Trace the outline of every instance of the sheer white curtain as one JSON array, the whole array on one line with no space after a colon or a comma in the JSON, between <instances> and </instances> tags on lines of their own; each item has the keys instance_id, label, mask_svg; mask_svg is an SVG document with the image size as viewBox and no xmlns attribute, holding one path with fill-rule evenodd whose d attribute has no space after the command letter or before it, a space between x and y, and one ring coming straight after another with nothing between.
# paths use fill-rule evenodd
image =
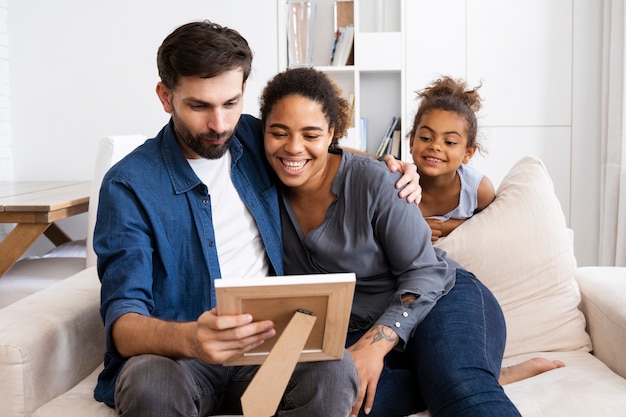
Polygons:
<instances>
[{"instance_id":1,"label":"sheer white curtain","mask_svg":"<svg viewBox=\"0 0 626 417\"><path fill-rule=\"evenodd\" d=\"M600 237L599 260L601 265L626 266L626 81L625 50L626 46L625 15L626 11L623 0L605 0L604 5L603 70L602 128L601 175Z\"/></svg>"}]
</instances>

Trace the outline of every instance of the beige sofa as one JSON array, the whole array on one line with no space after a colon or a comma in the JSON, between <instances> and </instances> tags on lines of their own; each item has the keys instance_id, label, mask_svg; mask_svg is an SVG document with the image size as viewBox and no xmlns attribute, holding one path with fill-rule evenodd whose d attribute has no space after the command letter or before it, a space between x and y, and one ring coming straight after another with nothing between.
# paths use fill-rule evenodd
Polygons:
<instances>
[{"instance_id":1,"label":"beige sofa","mask_svg":"<svg viewBox=\"0 0 626 417\"><path fill-rule=\"evenodd\" d=\"M626 279L626 268L606 267L576 267L570 230L566 228L564 217L548 176L541 162L528 156L513 167L498 189L497 201L437 244L482 279L492 290L502 305L507 320L508 336L504 364L512 364L534 356L540 356L562 360L568 366L504 387L507 393L525 417L593 416L604 417L626 416ZM115 416L114 411L93 400L93 389L103 356L103 332L99 312L99 283L94 268L89 268L76 275L14 303L0 310L0 409L4 417L33 417ZM417 415L428 416L427 411Z\"/></svg>"}]
</instances>

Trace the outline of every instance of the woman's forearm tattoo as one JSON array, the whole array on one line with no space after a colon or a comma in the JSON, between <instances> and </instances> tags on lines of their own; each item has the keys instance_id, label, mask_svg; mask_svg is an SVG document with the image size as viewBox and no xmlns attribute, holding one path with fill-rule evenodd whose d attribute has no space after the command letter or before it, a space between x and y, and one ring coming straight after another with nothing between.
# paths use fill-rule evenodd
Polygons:
<instances>
[{"instance_id":1,"label":"woman's forearm tattoo","mask_svg":"<svg viewBox=\"0 0 626 417\"><path fill-rule=\"evenodd\" d=\"M399 338L398 336L390 327L379 324L372 327L363 337L363 338L356 343L350 348L355 351L365 348L367 343L364 341L368 340L370 345L371 345L380 341L387 341L395 346Z\"/></svg>"},{"instance_id":2,"label":"woman's forearm tattoo","mask_svg":"<svg viewBox=\"0 0 626 417\"><path fill-rule=\"evenodd\" d=\"M370 338L372 344L382 340L392 343L396 343L398 339L398 335L390 328L386 326L380 324L375 326L367 333L374 333L365 337Z\"/></svg>"}]
</instances>

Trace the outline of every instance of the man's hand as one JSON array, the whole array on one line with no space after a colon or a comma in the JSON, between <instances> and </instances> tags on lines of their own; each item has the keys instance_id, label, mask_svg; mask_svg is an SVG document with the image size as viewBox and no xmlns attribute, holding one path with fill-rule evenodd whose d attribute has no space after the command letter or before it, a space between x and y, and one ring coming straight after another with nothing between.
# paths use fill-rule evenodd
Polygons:
<instances>
[{"instance_id":1,"label":"man's hand","mask_svg":"<svg viewBox=\"0 0 626 417\"><path fill-rule=\"evenodd\" d=\"M270 321L252 322L253 318L249 314L217 316L215 310L204 312L198 319L195 335L196 347L194 356L206 362L220 364L230 359L240 356L262 344L267 339L275 335L274 324Z\"/></svg>"},{"instance_id":2,"label":"man's hand","mask_svg":"<svg viewBox=\"0 0 626 417\"><path fill-rule=\"evenodd\" d=\"M196 322L183 322L167 321L134 313L128 313L121 316L114 323L112 329L112 337L117 350L124 357L128 357L143 354L152 354L175 358L196 358L209 363L223 363L227 360L238 356L260 345L267 339L275 335L274 324L270 321L252 322L253 318L249 314L217 316L213 310L203 313Z\"/></svg>"},{"instance_id":3,"label":"man's hand","mask_svg":"<svg viewBox=\"0 0 626 417\"><path fill-rule=\"evenodd\" d=\"M417 172L417 168L415 164L397 160L391 155L389 154L384 156L384 160L391 172L395 172L397 171L403 173L403 175L396 184L396 188L400 189L399 196L401 198L406 198L407 202L419 205L421 198L421 188L419 184L419 175Z\"/></svg>"}]
</instances>

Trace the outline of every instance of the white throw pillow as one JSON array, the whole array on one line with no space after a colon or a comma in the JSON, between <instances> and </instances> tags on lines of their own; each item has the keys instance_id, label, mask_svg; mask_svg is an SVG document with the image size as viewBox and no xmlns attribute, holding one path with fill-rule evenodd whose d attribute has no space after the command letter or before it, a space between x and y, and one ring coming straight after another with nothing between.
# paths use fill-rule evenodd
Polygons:
<instances>
[{"instance_id":1,"label":"white throw pillow","mask_svg":"<svg viewBox=\"0 0 626 417\"><path fill-rule=\"evenodd\" d=\"M590 338L585 331L585 318L578 309L580 294L574 275L576 264L573 250L572 231L567 228L561 206L555 194L552 182L542 162L534 157L525 157L514 165L499 186L495 201L484 210L466 221L447 237L439 240L436 245L447 252L449 257L455 260L477 276L494 294L502 306L507 321L507 341L505 357L534 352L568 350L591 350Z\"/></svg>"}]
</instances>

